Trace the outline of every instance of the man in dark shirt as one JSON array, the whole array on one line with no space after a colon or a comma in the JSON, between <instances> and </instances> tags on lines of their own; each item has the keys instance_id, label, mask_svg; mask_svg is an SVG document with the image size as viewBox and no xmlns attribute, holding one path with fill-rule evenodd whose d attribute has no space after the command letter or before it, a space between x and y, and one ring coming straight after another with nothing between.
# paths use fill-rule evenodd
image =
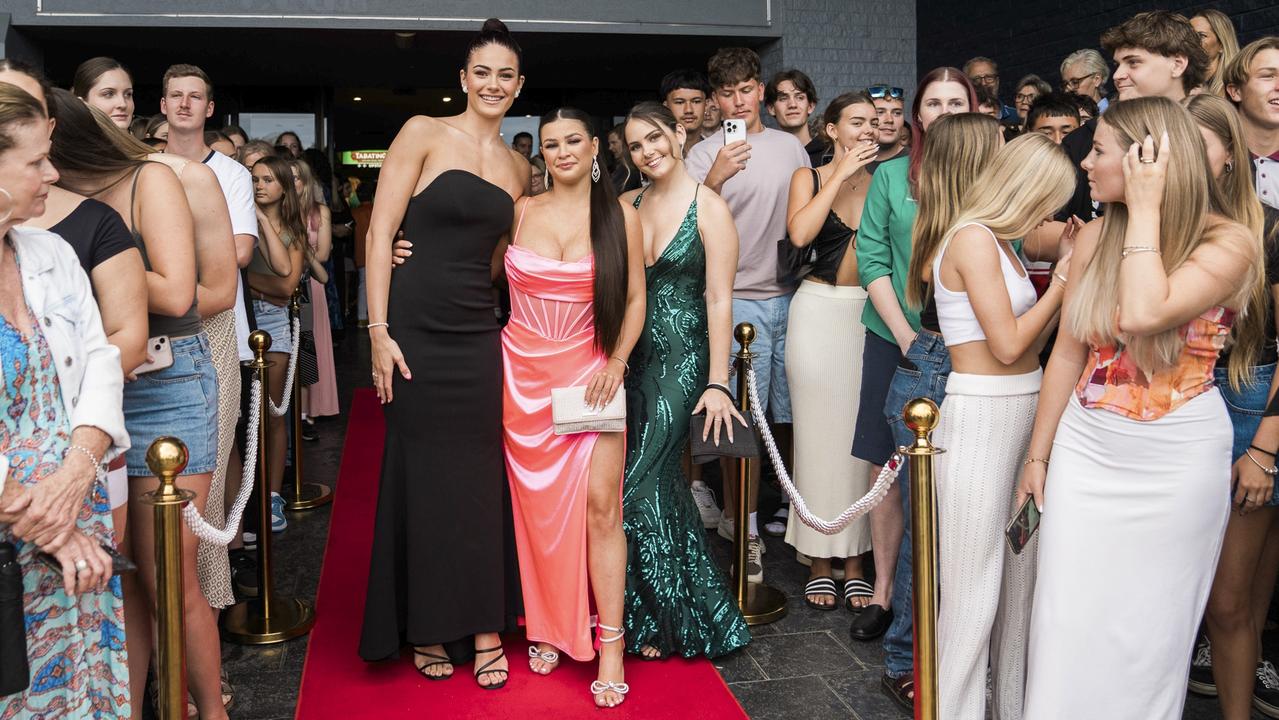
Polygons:
<instances>
[{"instance_id":1,"label":"man in dark shirt","mask_svg":"<svg viewBox=\"0 0 1279 720\"><path fill-rule=\"evenodd\" d=\"M1002 103L999 99L999 87L1000 83L997 62L987 57L979 56L973 58L966 62L963 68L964 72L978 89L984 87L988 89L996 102L998 113L995 117L1003 124L1020 124L1020 119L1015 109Z\"/></svg>"},{"instance_id":2,"label":"man in dark shirt","mask_svg":"<svg viewBox=\"0 0 1279 720\"><path fill-rule=\"evenodd\" d=\"M810 130L809 120L816 108L818 101L816 89L810 78L800 70L792 69L779 72L765 85L765 106L768 112L776 121L780 129L795 136L804 146L813 168L825 164L829 159L830 146L822 136L814 137Z\"/></svg>"}]
</instances>

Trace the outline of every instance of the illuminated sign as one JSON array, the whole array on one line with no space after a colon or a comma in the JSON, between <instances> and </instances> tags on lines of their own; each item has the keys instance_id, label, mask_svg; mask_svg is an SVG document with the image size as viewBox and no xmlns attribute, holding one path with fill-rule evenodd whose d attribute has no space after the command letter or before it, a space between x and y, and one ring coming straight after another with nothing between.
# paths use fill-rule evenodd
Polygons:
<instances>
[{"instance_id":1,"label":"illuminated sign","mask_svg":"<svg viewBox=\"0 0 1279 720\"><path fill-rule=\"evenodd\" d=\"M353 165L362 168L381 168L385 159L387 154L387 150L357 150L355 151L344 151L341 155L341 164L346 165Z\"/></svg>"}]
</instances>

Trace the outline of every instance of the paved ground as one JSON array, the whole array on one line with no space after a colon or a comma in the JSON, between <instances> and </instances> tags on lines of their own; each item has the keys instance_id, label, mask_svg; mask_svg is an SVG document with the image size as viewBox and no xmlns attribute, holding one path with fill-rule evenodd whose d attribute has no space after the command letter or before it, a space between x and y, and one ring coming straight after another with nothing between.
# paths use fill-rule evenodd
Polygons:
<instances>
[{"instance_id":1,"label":"paved ground","mask_svg":"<svg viewBox=\"0 0 1279 720\"><path fill-rule=\"evenodd\" d=\"M788 595L788 615L774 624L753 628L755 639L748 647L715 663L748 714L758 720L824 719L898 720L910 717L879 691L879 679L884 669L881 643L855 643L846 634L851 617L847 612L820 612L804 606L802 592L808 569L795 562L795 552L779 539L768 538L764 557L767 581ZM306 647L306 637L279 645L260 648L224 644L224 661L236 690L236 704L229 715L238 720L273 720L293 717ZM289 516L289 530L275 538L277 590L314 599L331 511L325 508ZM308 480L334 484L345 432L345 415L320 423L320 441L306 445ZM344 413L354 386L369 384L367 342L350 337L339 349L337 362ZM1221 717L1215 701L1190 696L1184 717L1188 720L1207 720ZM712 535L712 549L726 568L731 549L729 544ZM1275 644L1275 632L1267 633L1267 646Z\"/></svg>"}]
</instances>

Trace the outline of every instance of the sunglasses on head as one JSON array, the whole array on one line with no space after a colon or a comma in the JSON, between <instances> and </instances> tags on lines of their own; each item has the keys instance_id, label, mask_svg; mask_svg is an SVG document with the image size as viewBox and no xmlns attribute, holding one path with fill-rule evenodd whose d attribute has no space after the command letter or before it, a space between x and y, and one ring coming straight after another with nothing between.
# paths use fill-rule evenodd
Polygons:
<instances>
[{"instance_id":1,"label":"sunglasses on head","mask_svg":"<svg viewBox=\"0 0 1279 720\"><path fill-rule=\"evenodd\" d=\"M899 87L893 87L885 85L877 85L867 88L867 92L872 99L880 99L887 97L897 100L903 99L904 93L903 89Z\"/></svg>"}]
</instances>

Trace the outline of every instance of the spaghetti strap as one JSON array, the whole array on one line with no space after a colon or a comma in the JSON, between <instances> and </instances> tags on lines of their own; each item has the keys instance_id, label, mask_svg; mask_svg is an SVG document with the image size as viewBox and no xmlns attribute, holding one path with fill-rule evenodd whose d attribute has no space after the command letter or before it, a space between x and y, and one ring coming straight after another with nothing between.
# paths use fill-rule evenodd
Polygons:
<instances>
[{"instance_id":1,"label":"spaghetti strap","mask_svg":"<svg viewBox=\"0 0 1279 720\"><path fill-rule=\"evenodd\" d=\"M524 205L521 209L519 217L517 221L514 233L511 240L511 245L516 245L519 231L522 226L522 222L527 209L532 202L532 198L530 198L525 201Z\"/></svg>"},{"instance_id":2,"label":"spaghetti strap","mask_svg":"<svg viewBox=\"0 0 1279 720\"><path fill-rule=\"evenodd\" d=\"M697 183L695 186L695 190L693 202L696 203L698 196L699 190L700 192L701 183Z\"/></svg>"},{"instance_id":3,"label":"spaghetti strap","mask_svg":"<svg viewBox=\"0 0 1279 720\"><path fill-rule=\"evenodd\" d=\"M135 221L135 202L138 183L142 169L145 167L145 164L140 164L134 173L130 195L130 208L129 229L133 232L137 233Z\"/></svg>"},{"instance_id":4,"label":"spaghetti strap","mask_svg":"<svg viewBox=\"0 0 1279 720\"><path fill-rule=\"evenodd\" d=\"M642 188L639 194L638 194L633 202L633 207L637 209L640 207L641 202L648 188L652 186L650 185Z\"/></svg>"},{"instance_id":5,"label":"spaghetti strap","mask_svg":"<svg viewBox=\"0 0 1279 720\"><path fill-rule=\"evenodd\" d=\"M812 174L813 178L814 192L815 197L818 192L820 192L821 186L820 176L817 170L813 168L808 168Z\"/></svg>"}]
</instances>

